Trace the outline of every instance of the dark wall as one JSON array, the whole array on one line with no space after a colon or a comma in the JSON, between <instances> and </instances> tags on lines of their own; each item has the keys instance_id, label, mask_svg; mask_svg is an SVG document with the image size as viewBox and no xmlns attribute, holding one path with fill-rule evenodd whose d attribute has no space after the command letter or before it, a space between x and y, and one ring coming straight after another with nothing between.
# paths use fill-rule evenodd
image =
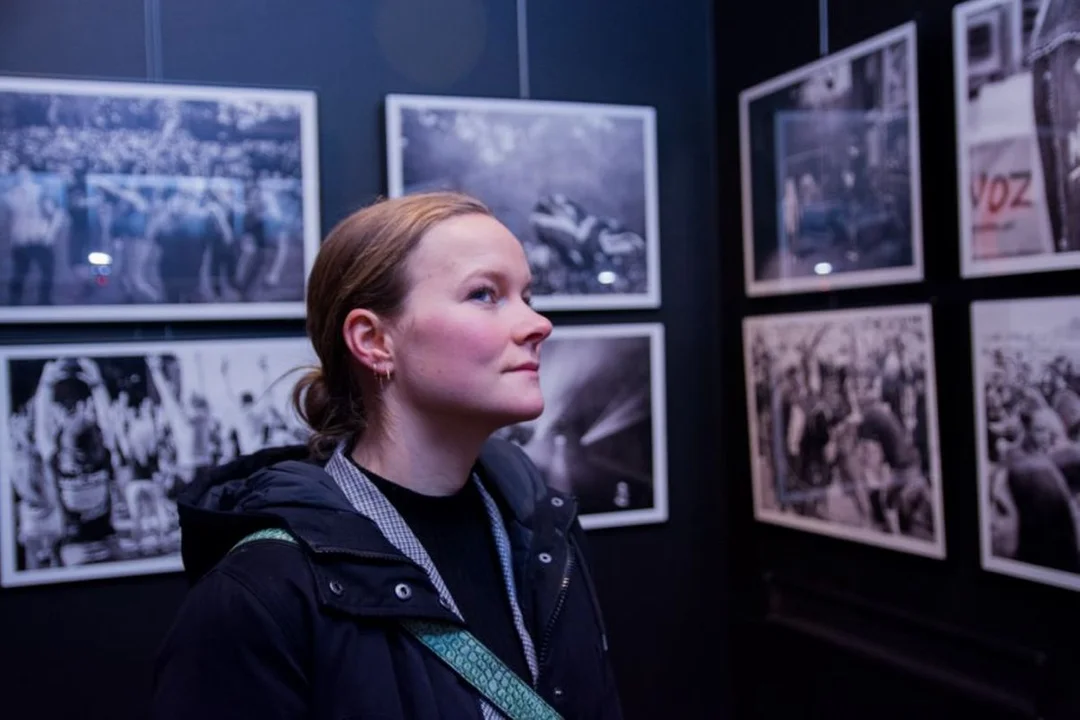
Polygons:
<instances>
[{"instance_id":1,"label":"dark wall","mask_svg":"<svg viewBox=\"0 0 1080 720\"><path fill-rule=\"evenodd\" d=\"M738 717L813 718L865 718L956 717L961 711L987 718L1078 717L1074 693L1078 639L1075 593L982 571L979 564L976 455L968 312L972 300L1076 293L1077 272L960 280L951 16L953 1L918 0L872 3L861 0L829 0L828 45L834 52L914 19L917 24L923 210L926 283L748 300L743 292L738 133L738 91L819 58L818 3L813 0L790 0L782 3L732 3L716 14L720 235L723 239L721 292L724 383L723 415L729 474L730 536L740 538L732 557L736 686L741 689ZM932 304L948 559L939 561L758 523L753 521L740 323L746 315L848 308L903 303Z\"/></svg>"},{"instance_id":2,"label":"dark wall","mask_svg":"<svg viewBox=\"0 0 1080 720\"><path fill-rule=\"evenodd\" d=\"M628 718L718 715L727 698L722 620L726 615L722 543L715 519L725 513L707 462L714 446L714 335L716 303L714 94L712 85L711 2L700 0L663 4L648 0L542 0L529 6L528 28L531 98L650 105L658 109L663 308L655 312L558 315L555 322L664 321L667 334L671 522L665 525L591 532L591 546ZM516 6L511 0L151 0L6 0L0 4L0 73L94 78L310 88L318 92L322 228L324 232L347 213L385 191L382 98L389 91L517 98L519 91ZM0 716L16 718L143 718L153 655L185 592L184 580L177 574L0 590ZM1 343L303 334L302 322L98 326L0 327ZM699 662L708 647L711 661Z\"/></svg>"}]
</instances>

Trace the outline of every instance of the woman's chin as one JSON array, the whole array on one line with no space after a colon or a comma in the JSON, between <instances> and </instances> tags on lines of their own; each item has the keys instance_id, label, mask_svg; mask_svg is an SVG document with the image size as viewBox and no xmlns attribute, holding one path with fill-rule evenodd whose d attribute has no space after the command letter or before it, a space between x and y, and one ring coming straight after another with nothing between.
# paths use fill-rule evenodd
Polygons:
<instances>
[{"instance_id":1,"label":"woman's chin","mask_svg":"<svg viewBox=\"0 0 1080 720\"><path fill-rule=\"evenodd\" d=\"M498 415L497 421L500 428L534 420L538 418L543 412L545 406L541 397L534 400L520 397L517 401L503 409Z\"/></svg>"}]
</instances>

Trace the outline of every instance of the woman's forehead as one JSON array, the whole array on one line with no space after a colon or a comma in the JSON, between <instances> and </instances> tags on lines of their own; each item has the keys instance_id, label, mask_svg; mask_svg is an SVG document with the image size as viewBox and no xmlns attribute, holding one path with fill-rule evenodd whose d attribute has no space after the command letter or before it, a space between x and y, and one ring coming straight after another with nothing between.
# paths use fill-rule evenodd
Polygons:
<instances>
[{"instance_id":1,"label":"woman's forehead","mask_svg":"<svg viewBox=\"0 0 1080 720\"><path fill-rule=\"evenodd\" d=\"M420 241L410 263L417 279L433 276L458 276L484 272L507 274L519 274L523 268L527 273L528 269L521 245L506 227L493 218L479 215L471 215L448 220L433 227Z\"/></svg>"}]
</instances>

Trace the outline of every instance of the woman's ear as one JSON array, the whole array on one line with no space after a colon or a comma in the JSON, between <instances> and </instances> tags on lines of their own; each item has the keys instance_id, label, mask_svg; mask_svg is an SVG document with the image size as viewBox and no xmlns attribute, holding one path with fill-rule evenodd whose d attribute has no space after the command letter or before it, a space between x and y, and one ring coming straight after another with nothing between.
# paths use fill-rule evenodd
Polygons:
<instances>
[{"instance_id":1,"label":"woman's ear","mask_svg":"<svg viewBox=\"0 0 1080 720\"><path fill-rule=\"evenodd\" d=\"M391 342L387 332L387 325L377 314L365 309L353 309L346 317L343 327L343 336L352 356L363 366L377 375L385 374L391 367Z\"/></svg>"}]
</instances>

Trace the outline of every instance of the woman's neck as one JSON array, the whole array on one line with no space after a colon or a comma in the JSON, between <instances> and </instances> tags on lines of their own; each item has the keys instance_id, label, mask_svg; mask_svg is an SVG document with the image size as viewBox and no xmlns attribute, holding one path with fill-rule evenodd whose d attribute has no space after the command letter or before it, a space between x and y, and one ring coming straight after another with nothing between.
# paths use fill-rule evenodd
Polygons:
<instances>
[{"instance_id":1,"label":"woman's neck","mask_svg":"<svg viewBox=\"0 0 1080 720\"><path fill-rule=\"evenodd\" d=\"M357 464L395 483L418 493L433 496L446 496L456 494L467 482L485 437L471 436L418 422L406 422L399 419L392 422L382 422L371 426L362 434L350 454Z\"/></svg>"}]
</instances>

